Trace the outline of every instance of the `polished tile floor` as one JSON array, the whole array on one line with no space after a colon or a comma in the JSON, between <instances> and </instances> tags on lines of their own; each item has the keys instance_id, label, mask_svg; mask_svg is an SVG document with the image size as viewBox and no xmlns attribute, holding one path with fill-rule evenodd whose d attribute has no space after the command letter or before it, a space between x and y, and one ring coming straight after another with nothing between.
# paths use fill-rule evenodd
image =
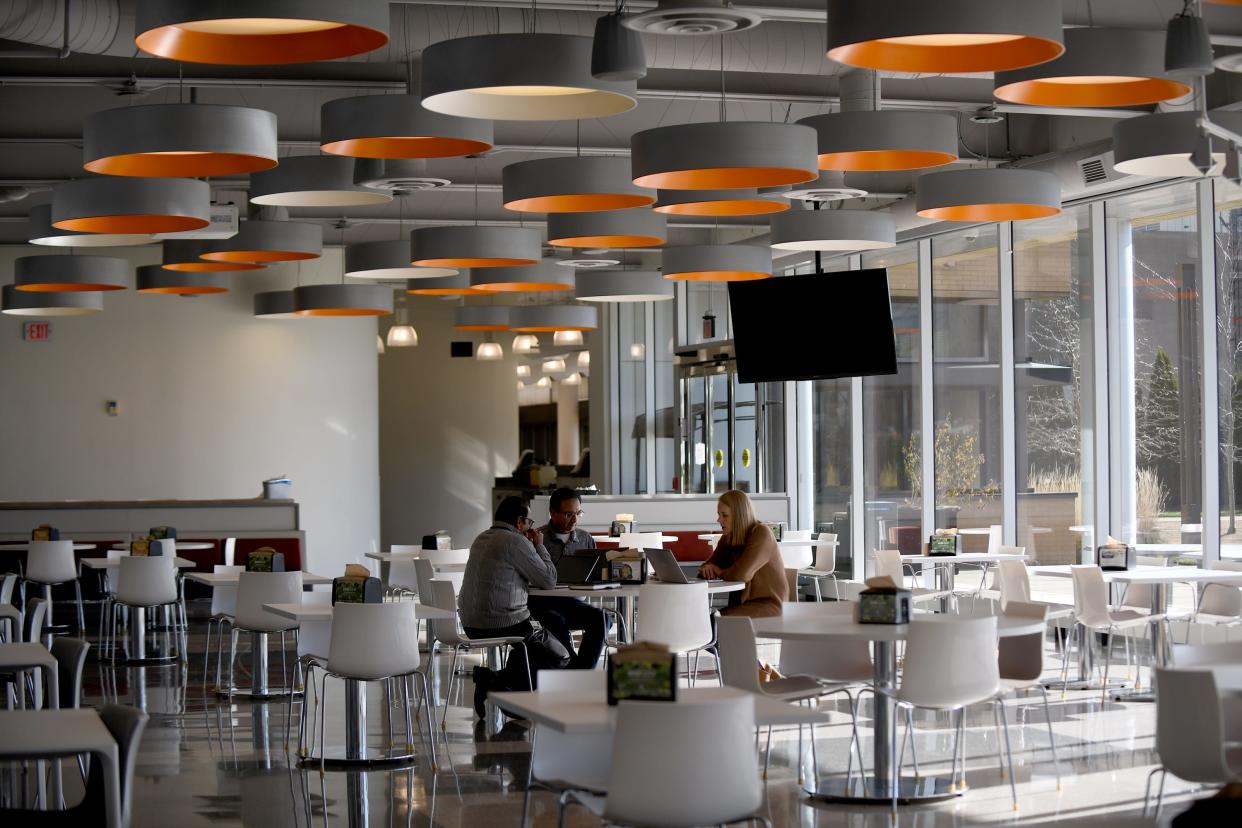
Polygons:
<instances>
[{"instance_id":1,"label":"polished tile floor","mask_svg":"<svg viewBox=\"0 0 1242 828\"><path fill-rule=\"evenodd\" d=\"M287 826L516 825L520 822L530 745L525 723L509 722L498 729L477 722L468 704L472 689L468 680L448 713L446 731L436 735L440 752L438 771L423 757L411 766L356 772L299 768L285 736L289 707L283 700L263 703L217 697L204 674L202 622L192 622L190 657L186 666L128 668L88 661L84 683L86 703L97 704L106 698L143 706L151 715L137 763L133 805L135 826L245 826L267 828ZM990 823L1128 825L1141 809L1146 778L1153 765L1154 708L1151 704L1102 702L1098 691L1061 693L1052 693L1052 713L1063 786L1059 790L1038 695L1009 703L1019 809L1012 809L1008 781L998 772L998 745L991 712L982 707L967 719L968 793L951 803L900 810L897 825L942 826ZM892 826L887 808L830 806L810 800L801 790L796 773L796 730L776 731L764 808L774 826ZM918 759L924 775L946 771L952 742L947 718L921 714L916 719ZM833 724L817 729L817 757L822 773L844 773L849 731L847 716L837 714ZM555 825L557 795L539 790L532 795L531 814L535 825ZM329 688L327 743L340 745L343 735L342 694ZM369 696L371 744L384 739L382 688L374 684ZM1171 779L1166 792L1165 821L1191 801L1192 786ZM447 659L434 661L434 685L446 686ZM870 720L865 709L861 720L864 754L870 757ZM569 825L598 825L580 810L571 809ZM775 660L775 645L763 648L763 658ZM279 659L273 658L273 682L279 681Z\"/></svg>"}]
</instances>

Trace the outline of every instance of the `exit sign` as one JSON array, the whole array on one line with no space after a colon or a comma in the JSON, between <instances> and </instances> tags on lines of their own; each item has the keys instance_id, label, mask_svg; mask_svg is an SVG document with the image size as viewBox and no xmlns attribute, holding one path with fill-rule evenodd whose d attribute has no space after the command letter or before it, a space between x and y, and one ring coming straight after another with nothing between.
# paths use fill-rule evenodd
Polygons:
<instances>
[{"instance_id":1,"label":"exit sign","mask_svg":"<svg viewBox=\"0 0 1242 828\"><path fill-rule=\"evenodd\" d=\"M51 337L51 322L26 322L23 327L23 338L28 341L48 341Z\"/></svg>"}]
</instances>

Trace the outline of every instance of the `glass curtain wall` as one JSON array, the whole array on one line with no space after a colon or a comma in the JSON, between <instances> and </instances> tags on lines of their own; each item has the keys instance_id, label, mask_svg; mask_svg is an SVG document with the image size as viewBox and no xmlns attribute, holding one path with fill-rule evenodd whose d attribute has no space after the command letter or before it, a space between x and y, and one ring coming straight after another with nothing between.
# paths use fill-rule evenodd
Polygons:
<instances>
[{"instance_id":1,"label":"glass curtain wall","mask_svg":"<svg viewBox=\"0 0 1242 828\"><path fill-rule=\"evenodd\" d=\"M1219 430L1218 450L1221 558L1242 559L1242 530L1238 514L1242 509L1242 495L1239 490L1242 485L1242 188L1224 179L1215 181L1215 249L1217 281L1216 294L1217 382Z\"/></svg>"},{"instance_id":2,"label":"glass curtain wall","mask_svg":"<svg viewBox=\"0 0 1242 828\"><path fill-rule=\"evenodd\" d=\"M620 417L619 454L617 461L620 478L620 494L646 493L646 382L647 360L645 330L646 303L618 303L617 349L619 368L619 390L618 397Z\"/></svg>"}]
</instances>

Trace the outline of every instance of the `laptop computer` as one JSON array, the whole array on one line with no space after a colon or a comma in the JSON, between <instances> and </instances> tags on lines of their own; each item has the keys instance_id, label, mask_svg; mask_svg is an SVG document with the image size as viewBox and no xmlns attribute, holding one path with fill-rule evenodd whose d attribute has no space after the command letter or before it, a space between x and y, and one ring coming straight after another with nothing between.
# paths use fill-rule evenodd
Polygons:
<instances>
[{"instance_id":1,"label":"laptop computer","mask_svg":"<svg viewBox=\"0 0 1242 828\"><path fill-rule=\"evenodd\" d=\"M599 582L599 572L602 556L596 555L563 555L556 563L558 586L578 586L593 585Z\"/></svg>"},{"instance_id":2,"label":"laptop computer","mask_svg":"<svg viewBox=\"0 0 1242 828\"><path fill-rule=\"evenodd\" d=\"M687 576L671 551L666 549L649 549L644 551L655 575L663 583L679 583L683 584L703 582L714 583L720 583L723 579L705 579Z\"/></svg>"}]
</instances>

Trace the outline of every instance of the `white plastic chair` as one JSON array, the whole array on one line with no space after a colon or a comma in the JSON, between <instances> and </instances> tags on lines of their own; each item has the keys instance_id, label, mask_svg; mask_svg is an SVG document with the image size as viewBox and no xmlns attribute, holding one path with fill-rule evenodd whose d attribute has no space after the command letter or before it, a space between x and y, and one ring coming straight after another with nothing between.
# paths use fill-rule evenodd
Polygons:
<instances>
[{"instance_id":1,"label":"white plastic chair","mask_svg":"<svg viewBox=\"0 0 1242 828\"><path fill-rule=\"evenodd\" d=\"M1141 628L1146 629L1149 638L1151 623L1162 621L1164 617L1141 613L1132 609L1113 610L1107 603L1107 586L1100 567L1093 565L1075 565L1071 567L1074 596L1074 616L1076 623L1071 634L1075 638L1081 638L1081 631L1085 629L1088 633L1088 641L1078 641L1078 647L1091 646L1092 632L1102 632L1110 637L1105 652L1104 688L1103 693L1107 699L1108 676L1110 665L1114 631ZM1062 668L1063 693L1068 681L1069 657L1065 657ZM1136 687L1141 683L1141 666L1136 672Z\"/></svg>"},{"instance_id":2,"label":"white plastic chair","mask_svg":"<svg viewBox=\"0 0 1242 828\"><path fill-rule=\"evenodd\" d=\"M711 645L713 639L711 623L708 582L687 584L646 583L639 587L636 640L664 644L672 653L683 654L698 653ZM693 687L697 671L687 664L688 681ZM713 653L717 660L717 670L719 675L719 658Z\"/></svg>"},{"instance_id":3,"label":"white plastic chair","mask_svg":"<svg viewBox=\"0 0 1242 828\"><path fill-rule=\"evenodd\" d=\"M263 604L286 603L298 604L302 601L303 584L301 571L275 572L252 572L242 571L239 576L234 618L231 630L231 652L235 654L238 634L242 632L258 633L256 646L268 646L270 633L279 633L282 677L286 692L291 688L290 680L285 661L285 633L297 630L299 625L296 621L276 615L263 609ZM227 691L230 697L234 689L234 658L229 661L229 677Z\"/></svg>"},{"instance_id":4,"label":"white plastic chair","mask_svg":"<svg viewBox=\"0 0 1242 828\"><path fill-rule=\"evenodd\" d=\"M31 541L28 547L25 570L25 581L41 586L43 598L48 602L48 626L52 624L51 611L52 603L51 586L73 582L76 594L77 629L80 636L85 633L84 616L80 583L78 579L77 565L71 540Z\"/></svg>"},{"instance_id":5,"label":"white plastic chair","mask_svg":"<svg viewBox=\"0 0 1242 828\"><path fill-rule=\"evenodd\" d=\"M389 561L387 588L389 593L394 595L407 594L417 594L418 588L417 576L413 560L404 560L394 559ZM420 545L402 544L394 544L390 546L390 554L411 554L419 557L424 551Z\"/></svg>"},{"instance_id":6,"label":"white plastic chair","mask_svg":"<svg viewBox=\"0 0 1242 828\"><path fill-rule=\"evenodd\" d=\"M326 664L330 647L332 621L300 622L294 635L297 658L295 664L294 687L303 691L299 720L298 745L301 757L306 755L302 748L307 718L307 683L304 678L312 665L322 666ZM303 607L314 606L325 607L332 606L332 593L330 589L318 590L301 592L301 602ZM292 706L296 700L294 692L289 697L289 714L286 718L286 747L289 743L289 724L292 717ZM310 686L315 706L315 714L318 714L318 696ZM313 714L310 719L313 734L315 720Z\"/></svg>"},{"instance_id":7,"label":"white plastic chair","mask_svg":"<svg viewBox=\"0 0 1242 828\"><path fill-rule=\"evenodd\" d=\"M1187 643L1189 643L1190 625L1197 624L1210 627L1227 628L1235 627L1242 623L1242 588L1236 583L1208 583L1203 586L1198 598L1195 610L1188 620L1187 633ZM1242 570L1242 562L1216 561L1207 564L1207 568L1234 571Z\"/></svg>"},{"instance_id":8,"label":"white plastic chair","mask_svg":"<svg viewBox=\"0 0 1242 828\"><path fill-rule=\"evenodd\" d=\"M113 596L113 612L110 636L115 640L115 624L116 610L122 608L141 607L151 610L166 607L175 610L179 604L179 598L174 557L158 556L153 557L124 555L118 561L117 581ZM183 629L180 639L179 659L185 660L187 649ZM114 662L116 648L114 644L112 656Z\"/></svg>"},{"instance_id":9,"label":"white plastic chair","mask_svg":"<svg viewBox=\"0 0 1242 828\"><path fill-rule=\"evenodd\" d=\"M755 818L769 825L767 819L756 812L762 804L762 787L754 766L752 741L755 727L754 700L749 694L742 693L692 702L622 702L618 705L607 797L571 790L561 796L561 825L567 804L577 802L608 823L674 828L719 824Z\"/></svg>"},{"instance_id":10,"label":"white plastic chair","mask_svg":"<svg viewBox=\"0 0 1242 828\"><path fill-rule=\"evenodd\" d=\"M1209 670L1161 668L1155 669L1156 711L1156 748L1161 765L1149 775L1144 801L1143 816L1147 813L1152 774L1161 773L1154 814L1158 822L1163 798L1164 781L1169 773L1189 782L1218 786L1242 781L1242 722L1228 720L1225 716L1213 673Z\"/></svg>"},{"instance_id":11,"label":"white plastic chair","mask_svg":"<svg viewBox=\"0 0 1242 828\"><path fill-rule=\"evenodd\" d=\"M1057 775L1057 790L1063 790L1046 687L1041 679L1045 669L1044 632L1038 633L1030 635L1004 637L998 641L999 673L1003 693L1016 695L1038 689L1041 694L1046 720L1052 758ZM1038 619L1046 624L1049 614L1047 605L1010 600L1003 610L1004 615L1025 618Z\"/></svg>"},{"instance_id":12,"label":"white plastic chair","mask_svg":"<svg viewBox=\"0 0 1242 828\"><path fill-rule=\"evenodd\" d=\"M207 667L210 656L211 631L214 624L217 631L216 686L220 686L224 625L233 626L237 592L237 586L233 584L219 584L212 587L211 613L206 626L206 639L204 653L204 681L207 673ZM213 574L239 574L245 571L245 566L225 565L213 565ZM235 656L235 651L230 652L230 664Z\"/></svg>"},{"instance_id":13,"label":"white plastic chair","mask_svg":"<svg viewBox=\"0 0 1242 828\"><path fill-rule=\"evenodd\" d=\"M1073 616L1073 608L1065 605L1035 601L1031 597L1029 572L1024 561L1018 560L1003 560L996 563L996 572L1000 603L1002 610L1011 602L1040 605L1046 609L1046 618L1051 620Z\"/></svg>"},{"instance_id":14,"label":"white plastic chair","mask_svg":"<svg viewBox=\"0 0 1242 828\"><path fill-rule=\"evenodd\" d=\"M876 576L888 576L900 587L905 587L905 567L901 560L901 554L899 550L889 549L876 550L874 560ZM922 587L914 587L910 589L912 603L922 603L947 597L953 597L953 593L946 590L935 590Z\"/></svg>"},{"instance_id":15,"label":"white plastic chair","mask_svg":"<svg viewBox=\"0 0 1242 828\"><path fill-rule=\"evenodd\" d=\"M814 586L817 601L822 601L821 580L825 578L831 579L834 593L834 600L840 601L839 585L835 572L837 535L832 533L821 533L814 539L818 542L813 548L814 558L810 566L800 569L798 573L800 578L810 578Z\"/></svg>"},{"instance_id":16,"label":"white plastic chair","mask_svg":"<svg viewBox=\"0 0 1242 828\"><path fill-rule=\"evenodd\" d=\"M434 579L450 581L457 592L461 591L464 580L464 571L452 572L436 571L436 567L449 565L460 566L468 563L469 549L465 549L433 550L424 550L420 558L431 564Z\"/></svg>"},{"instance_id":17,"label":"white plastic chair","mask_svg":"<svg viewBox=\"0 0 1242 828\"><path fill-rule=\"evenodd\" d=\"M229 537L224 539L223 546L223 565L228 566L233 566L235 562L236 537Z\"/></svg>"}]
</instances>

